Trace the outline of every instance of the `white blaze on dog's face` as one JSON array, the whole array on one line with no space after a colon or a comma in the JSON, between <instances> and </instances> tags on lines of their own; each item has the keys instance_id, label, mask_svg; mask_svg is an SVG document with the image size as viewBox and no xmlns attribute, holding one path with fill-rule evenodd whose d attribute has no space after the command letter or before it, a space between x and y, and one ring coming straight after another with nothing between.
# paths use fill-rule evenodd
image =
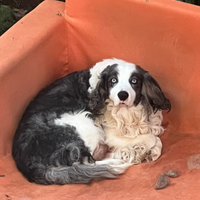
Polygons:
<instances>
[{"instance_id":1,"label":"white blaze on dog's face","mask_svg":"<svg viewBox=\"0 0 200 200\"><path fill-rule=\"evenodd\" d=\"M115 73L112 74L114 75L110 77L109 82L110 87L109 90L110 91L109 98L113 101L115 106L121 105L132 106L136 98L136 91L134 90L139 83L138 77L136 76L137 72L136 65L129 63L123 63L123 65L118 64L115 68Z\"/></svg>"},{"instance_id":2,"label":"white blaze on dog's face","mask_svg":"<svg viewBox=\"0 0 200 200\"><path fill-rule=\"evenodd\" d=\"M90 81L89 79L90 85L90 87L88 91L91 93L97 86L100 81L101 78L106 76L105 81L105 87L109 94L109 98L113 101L115 106L133 106L133 104L137 105L139 102L140 95L142 86L142 75L138 72L138 68L135 64L131 63L118 59L107 59L103 61L98 63L90 70L91 76Z\"/></svg>"}]
</instances>

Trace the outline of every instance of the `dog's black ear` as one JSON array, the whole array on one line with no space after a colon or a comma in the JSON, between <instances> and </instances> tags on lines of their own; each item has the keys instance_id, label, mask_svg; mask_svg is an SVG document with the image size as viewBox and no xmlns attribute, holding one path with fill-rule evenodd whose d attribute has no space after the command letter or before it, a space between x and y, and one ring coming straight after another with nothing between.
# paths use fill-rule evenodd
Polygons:
<instances>
[{"instance_id":1,"label":"dog's black ear","mask_svg":"<svg viewBox=\"0 0 200 200\"><path fill-rule=\"evenodd\" d=\"M89 96L90 98L89 103L89 107L94 114L98 114L101 109L105 107L105 100L108 99L109 95L108 89L107 76L104 72L103 74L102 72L101 77L95 89L91 92Z\"/></svg>"},{"instance_id":2,"label":"dog's black ear","mask_svg":"<svg viewBox=\"0 0 200 200\"><path fill-rule=\"evenodd\" d=\"M159 85L155 79L147 72L146 71L143 75L143 80L142 91L141 91L143 98L142 103L143 105L148 107L151 106L153 110L154 113L158 111L159 110L168 110L168 113L171 109L171 104L169 100L169 99L166 98Z\"/></svg>"}]
</instances>

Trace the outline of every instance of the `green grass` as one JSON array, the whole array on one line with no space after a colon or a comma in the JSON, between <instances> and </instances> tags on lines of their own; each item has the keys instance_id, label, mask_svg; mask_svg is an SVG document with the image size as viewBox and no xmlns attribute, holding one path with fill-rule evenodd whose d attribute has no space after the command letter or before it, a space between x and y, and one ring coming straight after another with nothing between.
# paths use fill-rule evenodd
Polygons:
<instances>
[{"instance_id":1,"label":"green grass","mask_svg":"<svg viewBox=\"0 0 200 200\"><path fill-rule=\"evenodd\" d=\"M1 35L13 25L16 21L15 17L14 17L12 9L8 6L2 5L0 5L0 35Z\"/></svg>"}]
</instances>

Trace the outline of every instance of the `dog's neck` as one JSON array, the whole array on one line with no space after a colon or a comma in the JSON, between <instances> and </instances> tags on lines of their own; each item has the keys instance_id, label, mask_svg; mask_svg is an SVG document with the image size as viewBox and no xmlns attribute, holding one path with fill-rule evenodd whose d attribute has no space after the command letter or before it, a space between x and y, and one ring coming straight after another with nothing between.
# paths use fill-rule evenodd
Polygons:
<instances>
[{"instance_id":1,"label":"dog's neck","mask_svg":"<svg viewBox=\"0 0 200 200\"><path fill-rule=\"evenodd\" d=\"M138 135L150 133L155 135L159 135L163 133L164 129L161 125L163 119L161 110L156 112L157 113L152 113L149 117L141 103L136 106L129 107L125 106L114 106L114 105L113 101L107 99L105 108L101 111L102 115L96 119L96 123L101 124L105 131L107 131L110 129L116 129L115 133L117 134L115 135L131 138L137 137Z\"/></svg>"}]
</instances>

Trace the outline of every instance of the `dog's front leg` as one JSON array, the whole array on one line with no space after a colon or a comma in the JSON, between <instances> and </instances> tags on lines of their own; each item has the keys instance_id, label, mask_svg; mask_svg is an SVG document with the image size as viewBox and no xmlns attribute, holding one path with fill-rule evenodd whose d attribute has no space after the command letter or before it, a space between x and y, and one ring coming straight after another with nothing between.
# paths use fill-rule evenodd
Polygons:
<instances>
[{"instance_id":1,"label":"dog's front leg","mask_svg":"<svg viewBox=\"0 0 200 200\"><path fill-rule=\"evenodd\" d=\"M132 159L132 162L136 164L141 162L144 161L149 162L157 160L160 157L162 149L162 143L159 137L156 136L152 134L143 134L145 135L140 135L129 144L127 146L132 149L132 151L135 153L132 155L135 155L134 159Z\"/></svg>"},{"instance_id":2,"label":"dog's front leg","mask_svg":"<svg viewBox=\"0 0 200 200\"><path fill-rule=\"evenodd\" d=\"M145 135L140 135L134 138L125 138L115 137L113 141L117 144L118 144L117 148L111 148L111 153L106 155L108 156L107 157L118 159L120 159L124 161L133 165L134 164L138 164L142 162L143 161L151 162L156 160L160 157L162 148L162 144L160 138L152 134L143 134ZM122 145L118 145L120 144L120 139Z\"/></svg>"}]
</instances>

